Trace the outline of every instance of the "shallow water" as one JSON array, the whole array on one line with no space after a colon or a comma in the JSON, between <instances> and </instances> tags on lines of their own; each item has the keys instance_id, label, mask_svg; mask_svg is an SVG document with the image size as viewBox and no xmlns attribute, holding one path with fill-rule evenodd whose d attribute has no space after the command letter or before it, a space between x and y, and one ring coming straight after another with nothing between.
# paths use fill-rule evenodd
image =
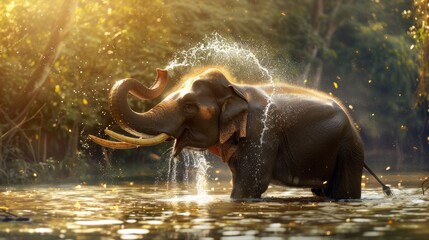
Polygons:
<instances>
[{"instance_id":1,"label":"shallow water","mask_svg":"<svg viewBox=\"0 0 429 240\"><path fill-rule=\"evenodd\" d=\"M429 195L423 195L417 183L394 188L394 197L385 197L379 187L374 184L368 184L363 189L362 199L354 201L327 201L312 197L308 189L295 189L279 187L271 187L261 201L234 202L229 199L231 185L227 182L216 182L209 186L206 194L194 195L198 192L192 185L169 184L147 185L128 183L113 185L88 186L84 185L2 187L0 193L0 208L21 217L29 217L31 221L0 222L0 239L161 239L329 239L360 238L367 237L390 239L429 239Z\"/></svg>"}]
</instances>

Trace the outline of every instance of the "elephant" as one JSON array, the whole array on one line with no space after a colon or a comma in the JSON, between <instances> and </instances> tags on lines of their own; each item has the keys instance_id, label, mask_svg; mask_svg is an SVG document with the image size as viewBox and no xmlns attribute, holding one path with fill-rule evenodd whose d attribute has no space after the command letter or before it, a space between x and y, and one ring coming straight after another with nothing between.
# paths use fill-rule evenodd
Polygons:
<instances>
[{"instance_id":1,"label":"elephant","mask_svg":"<svg viewBox=\"0 0 429 240\"><path fill-rule=\"evenodd\" d=\"M136 137L126 136L106 129L106 133L118 141L107 140L91 135L91 139L102 146L119 149L125 149L158 144L165 141L174 140L172 155L176 156L185 148L208 151L219 156L229 167L232 173L232 199L247 199L260 198L270 184L310 188L314 195L331 199L359 199L361 195L361 178L364 164L364 149L362 141L351 117L347 110L337 98L319 91L286 83L259 85L241 84L224 68L215 66L198 69L186 76L179 88L173 91L151 109L142 113L135 112L128 106L127 97L129 93L144 100L157 98L163 91L167 83L167 70L158 69L155 83L149 89L135 79L130 78L117 81L110 91L109 102L111 113L116 123L123 129Z\"/></svg>"}]
</instances>

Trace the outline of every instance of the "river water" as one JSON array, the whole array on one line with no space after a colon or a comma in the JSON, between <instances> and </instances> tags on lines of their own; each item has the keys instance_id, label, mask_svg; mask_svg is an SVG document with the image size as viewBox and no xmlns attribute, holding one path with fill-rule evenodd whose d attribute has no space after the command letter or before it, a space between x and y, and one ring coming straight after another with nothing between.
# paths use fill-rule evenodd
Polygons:
<instances>
[{"instance_id":1,"label":"river water","mask_svg":"<svg viewBox=\"0 0 429 240\"><path fill-rule=\"evenodd\" d=\"M389 239L429 239L429 195L423 195L420 185L423 174L406 175L399 175L387 182L393 185L394 197L385 197L380 188L371 180L365 180L361 200L345 201L330 201L313 197L308 189L297 189L271 186L261 200L242 202L231 201L229 197L231 186L230 182L215 181L208 184L207 191L197 194L197 188L191 184L142 184L127 182L114 185L101 185L20 186L0 187L0 219L5 219L6 214L12 221L0 222L0 239L345 239L359 239L366 237Z\"/></svg>"}]
</instances>

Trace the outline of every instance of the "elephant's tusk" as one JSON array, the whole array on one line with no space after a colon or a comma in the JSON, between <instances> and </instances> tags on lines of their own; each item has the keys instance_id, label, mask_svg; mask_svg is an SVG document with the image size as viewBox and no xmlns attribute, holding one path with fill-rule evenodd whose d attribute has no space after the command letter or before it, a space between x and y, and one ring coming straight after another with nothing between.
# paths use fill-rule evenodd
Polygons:
<instances>
[{"instance_id":1,"label":"elephant's tusk","mask_svg":"<svg viewBox=\"0 0 429 240\"><path fill-rule=\"evenodd\" d=\"M122 141L129 144L143 146L149 146L156 145L165 141L170 137L168 134L162 133L151 138L135 138L126 136L107 129L105 129L105 133L111 137L120 141Z\"/></svg>"},{"instance_id":2,"label":"elephant's tusk","mask_svg":"<svg viewBox=\"0 0 429 240\"><path fill-rule=\"evenodd\" d=\"M148 138L152 138L156 136L152 135L151 135L143 133L137 132L133 130L129 130L125 129L124 130L133 135L139 138L143 138L147 139Z\"/></svg>"},{"instance_id":3,"label":"elephant's tusk","mask_svg":"<svg viewBox=\"0 0 429 240\"><path fill-rule=\"evenodd\" d=\"M139 147L140 146L132 144L125 142L119 142L111 141L100 138L93 135L88 135L89 139L98 144L104 147L106 147L116 149L130 149Z\"/></svg>"}]
</instances>

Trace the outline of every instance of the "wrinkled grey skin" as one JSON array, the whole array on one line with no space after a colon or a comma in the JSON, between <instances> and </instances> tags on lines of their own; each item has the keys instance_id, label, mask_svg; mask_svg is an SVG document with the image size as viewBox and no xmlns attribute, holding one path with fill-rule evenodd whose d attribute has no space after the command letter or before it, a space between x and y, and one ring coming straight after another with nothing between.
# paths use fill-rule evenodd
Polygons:
<instances>
[{"instance_id":1,"label":"wrinkled grey skin","mask_svg":"<svg viewBox=\"0 0 429 240\"><path fill-rule=\"evenodd\" d=\"M231 169L233 177L233 189L230 197L235 199L252 198L260 198L270 183L296 187L310 187L315 195L338 199L361 198L361 179L364 156L362 142L350 118L338 100L320 92L285 84L277 85L273 94L266 124L267 129L264 133L261 145L261 135L264 128L264 111L273 89L271 85L264 86L240 85L231 83L220 70L214 69L207 70L187 80L181 88L170 94L162 101L148 112L142 113L134 113L124 100L111 95L112 105L115 110L116 120L125 129L152 135L167 133L175 139L173 155L176 155L184 148L210 151L222 157ZM120 118L127 115L126 119Z\"/></svg>"}]
</instances>

